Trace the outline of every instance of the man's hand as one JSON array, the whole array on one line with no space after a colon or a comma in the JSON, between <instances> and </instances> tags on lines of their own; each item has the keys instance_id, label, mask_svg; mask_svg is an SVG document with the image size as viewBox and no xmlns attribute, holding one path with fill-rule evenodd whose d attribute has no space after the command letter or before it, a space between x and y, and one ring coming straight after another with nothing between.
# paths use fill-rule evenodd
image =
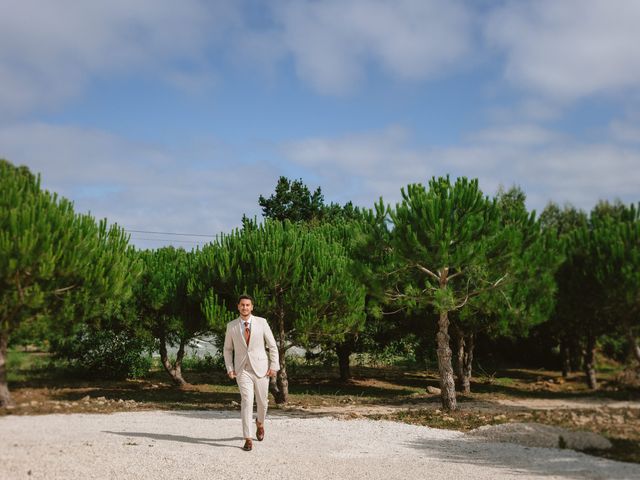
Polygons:
<instances>
[{"instance_id":1,"label":"man's hand","mask_svg":"<svg viewBox=\"0 0 640 480\"><path fill-rule=\"evenodd\" d=\"M277 372L271 369L268 369L267 373L265 374L269 377L275 377L277 374Z\"/></svg>"},{"instance_id":2,"label":"man's hand","mask_svg":"<svg viewBox=\"0 0 640 480\"><path fill-rule=\"evenodd\" d=\"M230 379L235 379L236 377L236 373L235 371L232 371L228 372L228 375Z\"/></svg>"}]
</instances>

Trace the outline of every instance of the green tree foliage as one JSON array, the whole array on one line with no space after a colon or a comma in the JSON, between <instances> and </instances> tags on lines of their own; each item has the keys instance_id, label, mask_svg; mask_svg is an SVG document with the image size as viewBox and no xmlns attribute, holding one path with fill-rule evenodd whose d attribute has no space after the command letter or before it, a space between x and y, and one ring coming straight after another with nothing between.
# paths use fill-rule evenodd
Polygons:
<instances>
[{"instance_id":1,"label":"green tree foliage","mask_svg":"<svg viewBox=\"0 0 640 480\"><path fill-rule=\"evenodd\" d=\"M393 284L393 275L389 274L396 269L396 259L391 249L388 210L381 199L371 210L358 209L349 212L338 226L342 233L341 240L352 260L354 278L364 286L366 294L365 299L366 322L360 329L352 331L342 341L328 346L335 349L338 358L341 380L346 381L351 378L350 367L350 356L354 353L366 353L376 356L392 344L405 344L402 338L415 332L415 327L407 328L406 316L404 310L394 311L394 307L389 304L386 294L389 285Z\"/></svg>"},{"instance_id":2,"label":"green tree foliage","mask_svg":"<svg viewBox=\"0 0 640 480\"><path fill-rule=\"evenodd\" d=\"M545 233L555 239L561 257L559 266L555 273L555 279L557 290L555 306L550 315L549 320L542 325L541 329L536 329L535 336L538 340L537 345L543 345L543 355L547 357L551 355L550 349L559 342L560 348L563 376L567 377L569 372L580 368L582 347L580 343L580 338L575 332L577 314L573 306L581 303L582 294L569 288L573 273L573 267L568 259L571 255L569 238L573 235L575 231L588 226L588 216L583 212L570 205L565 205L562 209L556 203L549 203L540 215L541 227Z\"/></svg>"},{"instance_id":3,"label":"green tree foliage","mask_svg":"<svg viewBox=\"0 0 640 480\"><path fill-rule=\"evenodd\" d=\"M364 291L359 283L354 281L350 273L350 260L340 244L330 241L319 232L303 224L267 220L262 224L235 231L210 245L203 247L199 282L214 287L205 301L206 316L221 329L226 321L219 314L219 306L223 304L235 306L238 296L243 293L249 293L255 300L255 313L268 319L276 339L280 357L280 371L271 386L276 402L285 403L288 399L288 381L286 365L286 353L293 346L309 347L325 337L341 338L363 320Z\"/></svg>"},{"instance_id":4,"label":"green tree foliage","mask_svg":"<svg viewBox=\"0 0 640 480\"><path fill-rule=\"evenodd\" d=\"M314 227L331 242L339 242L351 259L352 273L365 285L370 283L366 276L358 275L361 271L360 264L371 264L372 257L366 255L372 253L371 249L364 246L367 242L363 237L373 232L368 228L363 228L363 222L366 226L373 225L367 221L368 212L354 207L351 201L342 206L336 203L326 205L319 186L312 195L308 187L300 180L291 181L284 177L280 177L274 193L268 200L261 196L259 200L265 218L273 220L303 222L310 227ZM379 318L368 314L366 322L357 324L339 340L329 336L324 337L316 347L320 348L324 354L332 350L337 354L341 379L348 382L351 378L350 359L353 352L362 350L366 346L377 346L373 340L374 336L384 338L380 334L382 325ZM376 310L370 302L374 298L369 291L366 296L367 312Z\"/></svg>"},{"instance_id":5,"label":"green tree foliage","mask_svg":"<svg viewBox=\"0 0 640 480\"><path fill-rule=\"evenodd\" d=\"M395 292L391 292L392 298L409 307L428 311L430 307L438 311L437 351L443 407L449 411L457 408L451 356L449 329L449 313L463 308L471 298L491 289L500 288L509 274L513 229L501 228L500 213L495 201L485 197L479 189L477 181L459 177L453 185L447 177L430 180L428 190L422 184L413 184L402 190L402 201L390 212L393 228L391 242L404 271Z\"/></svg>"},{"instance_id":6,"label":"green tree foliage","mask_svg":"<svg viewBox=\"0 0 640 480\"><path fill-rule=\"evenodd\" d=\"M502 336L527 335L530 329L546 320L554 305L555 283L554 275L561 258L554 241L554 237L543 232L539 221L535 220L535 212L529 213L525 205L526 195L518 188L514 187L507 191L500 190L496 196L496 203L499 213L498 228L509 234L509 250L503 253L507 262L489 262L486 268L496 268L488 277L496 278L507 273L500 289L478 289L479 295L472 297L453 319L452 324L457 346L456 374L460 390L469 394L475 341L477 335L481 333L490 338Z\"/></svg>"},{"instance_id":7,"label":"green tree foliage","mask_svg":"<svg viewBox=\"0 0 640 480\"><path fill-rule=\"evenodd\" d=\"M96 379L121 379L141 377L148 373L152 363L148 343L144 337L132 334L124 328L117 331L106 328L97 328L87 325L81 325L76 334L65 338L57 345L56 356L66 359L75 376Z\"/></svg>"},{"instance_id":8,"label":"green tree foliage","mask_svg":"<svg viewBox=\"0 0 640 480\"><path fill-rule=\"evenodd\" d=\"M586 374L587 385L591 388L597 388L595 350L599 339L605 335L626 335L633 352L639 354L636 341L638 322L640 277L638 272L640 257L640 242L638 209L632 205L628 207L619 203L600 202L592 211L589 217L570 208L558 215L557 210L548 218L560 218L561 222L555 221L551 225L559 225L557 230L562 241L565 259L557 274L558 290L558 302L549 324L560 339L563 356L563 375L578 367L581 359L571 360L583 352L581 362Z\"/></svg>"},{"instance_id":9,"label":"green tree foliage","mask_svg":"<svg viewBox=\"0 0 640 480\"><path fill-rule=\"evenodd\" d=\"M144 268L136 290L136 307L142 321L143 328L157 341L161 362L165 370L176 384L180 386L188 385L182 374L182 364L186 347L195 337L209 333L212 328L202 309L202 286L196 282L199 250L188 252L183 249L171 247L139 252ZM176 359L169 358L168 346L177 347ZM219 315L222 310L216 311Z\"/></svg>"},{"instance_id":10,"label":"green tree foliage","mask_svg":"<svg viewBox=\"0 0 640 480\"><path fill-rule=\"evenodd\" d=\"M576 230L567 242L567 266L570 271L563 286L564 308L571 311L573 317L570 322L565 328L570 328L570 335L576 336L581 340L584 353L583 362L588 386L593 389L597 388L595 360L595 353L596 343L599 337L612 328L612 319L606 309L606 292L603 288L598 278L598 259L592 256L613 240L608 232L592 224Z\"/></svg>"},{"instance_id":11,"label":"green tree foliage","mask_svg":"<svg viewBox=\"0 0 640 480\"><path fill-rule=\"evenodd\" d=\"M39 316L48 319L56 326L107 316L131 295L132 286L139 270L129 254L128 238L124 231L116 226L108 227L105 219L97 223L90 215L75 214L71 202L41 189L39 178L30 173L26 167L16 167L4 160L0 160L0 405L11 404L11 399L6 380L6 351L9 337L19 325Z\"/></svg>"},{"instance_id":12,"label":"green tree foliage","mask_svg":"<svg viewBox=\"0 0 640 480\"><path fill-rule=\"evenodd\" d=\"M596 274L599 283L606 292L607 307L615 321L618 332L628 340L629 348L636 360L640 364L640 349L637 342L637 338L640 333L640 207L633 205L626 207L619 203L614 205L613 214L600 219L602 203L596 207L593 215L600 231L608 237L608 241L600 243L601 247L597 252L598 265Z\"/></svg>"},{"instance_id":13,"label":"green tree foliage","mask_svg":"<svg viewBox=\"0 0 640 480\"><path fill-rule=\"evenodd\" d=\"M268 198L261 196L259 198L259 204L262 208L264 217L270 219L283 221L288 220L292 222L307 222L316 220L320 220L323 215L324 199L319 186L312 194L304 183L300 180L290 180L285 177L280 177L275 188L275 193Z\"/></svg>"},{"instance_id":14,"label":"green tree foliage","mask_svg":"<svg viewBox=\"0 0 640 480\"><path fill-rule=\"evenodd\" d=\"M310 224L316 224L320 222L330 222L350 219L355 220L360 218L360 211L349 202L342 206L336 203L325 204L323 195L320 186L312 193L301 179L292 181L285 177L280 177L275 188L275 193L268 198L259 196L259 204L262 208L264 218L273 220L297 222L304 222Z\"/></svg>"},{"instance_id":15,"label":"green tree foliage","mask_svg":"<svg viewBox=\"0 0 640 480\"><path fill-rule=\"evenodd\" d=\"M571 294L570 298L577 298L580 291L583 295L582 301L574 306L581 314L579 329L586 340L584 366L590 388L597 388L594 353L598 339L603 335L615 331L627 335L633 351L637 356L636 330L640 311L640 219L637 208L633 205L626 207L620 204L612 205L600 202L591 213L589 225L575 231L569 241L569 250L572 254L567 258L573 268L573 274L568 285Z\"/></svg>"},{"instance_id":16,"label":"green tree foliage","mask_svg":"<svg viewBox=\"0 0 640 480\"><path fill-rule=\"evenodd\" d=\"M339 337L327 336L319 337L316 346L325 352L333 350L337 355L341 380L346 382L351 380L350 356L357 351L362 351L366 346L378 349L379 345L373 340L383 338L381 334L383 324L375 313L376 299L373 295L373 291L367 286L371 283L366 279L366 275L363 270L371 267L372 263L378 260L375 256L375 250L366 246L371 246L372 238L366 235L372 233L367 230L366 212L357 210L344 217L334 216L332 221L326 221L315 227L315 231L322 236L329 242L338 244L343 250L349 260L348 267L344 273L349 279L349 283L360 286L364 297L364 302L360 314L365 321L351 323L349 330ZM332 321L340 323L343 312L336 311L332 314L336 316ZM354 219L355 215L359 216L358 220Z\"/></svg>"}]
</instances>

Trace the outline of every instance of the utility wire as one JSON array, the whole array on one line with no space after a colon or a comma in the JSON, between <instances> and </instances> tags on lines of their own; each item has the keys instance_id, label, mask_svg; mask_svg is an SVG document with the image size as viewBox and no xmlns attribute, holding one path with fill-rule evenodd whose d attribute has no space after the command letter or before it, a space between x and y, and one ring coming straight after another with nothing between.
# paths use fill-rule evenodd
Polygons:
<instances>
[{"instance_id":1,"label":"utility wire","mask_svg":"<svg viewBox=\"0 0 640 480\"><path fill-rule=\"evenodd\" d=\"M182 243L201 244L202 242L191 240L177 240L167 239L153 238L131 237L132 240L156 241L168 243L172 243L177 242Z\"/></svg>"},{"instance_id":2,"label":"utility wire","mask_svg":"<svg viewBox=\"0 0 640 480\"><path fill-rule=\"evenodd\" d=\"M167 232L149 231L137 230L133 230L125 229L126 232L131 233L137 233L154 234L169 235L184 236L201 237L216 238L220 236L220 234L213 235L195 234L183 233Z\"/></svg>"}]
</instances>

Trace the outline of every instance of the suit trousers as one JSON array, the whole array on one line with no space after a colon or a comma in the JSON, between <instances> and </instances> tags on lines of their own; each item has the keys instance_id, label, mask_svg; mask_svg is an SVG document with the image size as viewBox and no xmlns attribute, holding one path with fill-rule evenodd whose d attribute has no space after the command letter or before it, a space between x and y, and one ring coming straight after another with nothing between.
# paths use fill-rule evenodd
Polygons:
<instances>
[{"instance_id":1,"label":"suit trousers","mask_svg":"<svg viewBox=\"0 0 640 480\"><path fill-rule=\"evenodd\" d=\"M257 421L264 424L268 405L269 376L259 377L257 376L251 366L247 363L243 369L238 373L236 378L241 396L241 411L243 434L243 438L252 438L253 424L252 419L253 413L254 395L257 406Z\"/></svg>"}]
</instances>

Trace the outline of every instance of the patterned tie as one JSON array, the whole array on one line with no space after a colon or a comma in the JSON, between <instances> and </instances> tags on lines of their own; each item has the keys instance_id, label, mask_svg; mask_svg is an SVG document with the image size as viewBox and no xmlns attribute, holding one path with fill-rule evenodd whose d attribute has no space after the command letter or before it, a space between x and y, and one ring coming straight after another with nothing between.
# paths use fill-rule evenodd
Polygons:
<instances>
[{"instance_id":1,"label":"patterned tie","mask_svg":"<svg viewBox=\"0 0 640 480\"><path fill-rule=\"evenodd\" d=\"M244 337L247 344L248 346L250 338L250 334L251 334L249 326L249 322L244 322L245 324Z\"/></svg>"}]
</instances>

